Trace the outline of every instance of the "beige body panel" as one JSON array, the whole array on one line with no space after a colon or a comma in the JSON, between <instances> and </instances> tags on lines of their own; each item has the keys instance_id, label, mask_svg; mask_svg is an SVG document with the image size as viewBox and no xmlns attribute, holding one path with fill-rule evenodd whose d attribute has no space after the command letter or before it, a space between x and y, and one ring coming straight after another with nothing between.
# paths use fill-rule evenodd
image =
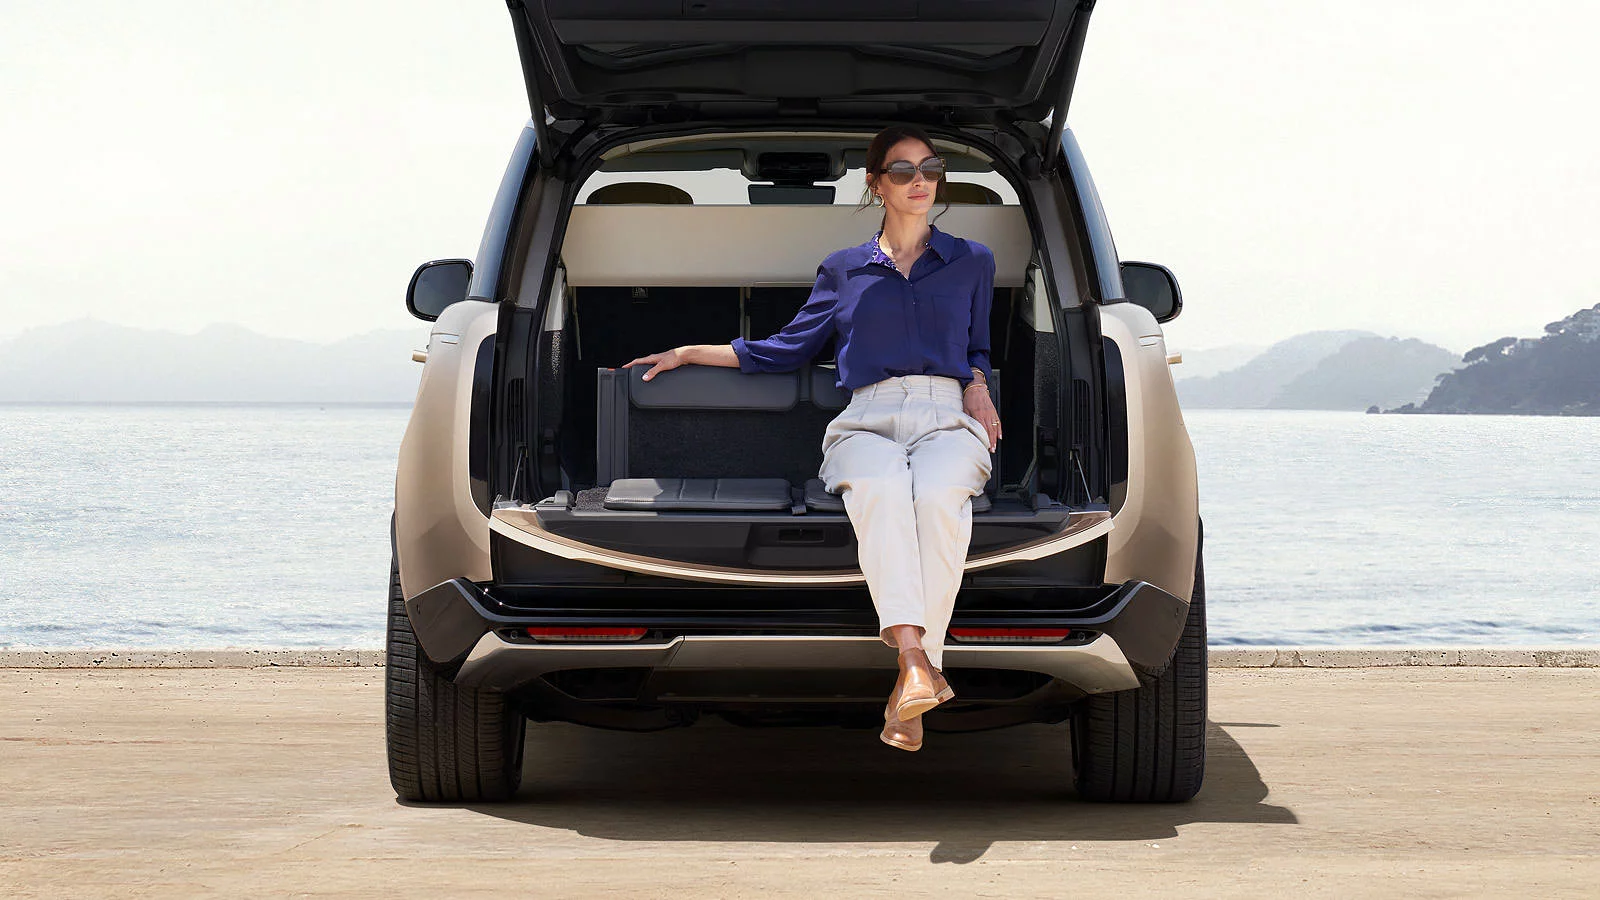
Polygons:
<instances>
[{"instance_id":1,"label":"beige body panel","mask_svg":"<svg viewBox=\"0 0 1600 900\"><path fill-rule=\"evenodd\" d=\"M1126 301L1100 307L1101 333L1116 343L1121 353L1126 389L1129 461L1126 492L1109 536L1106 583L1142 580L1188 601L1192 595L1198 537L1197 475L1193 449L1178 402L1160 326L1147 309Z\"/></svg>"},{"instance_id":2,"label":"beige body panel","mask_svg":"<svg viewBox=\"0 0 1600 900\"><path fill-rule=\"evenodd\" d=\"M640 205L576 205L572 210L561 254L571 286L682 286L695 287L812 284L820 262L835 251L869 239L878 228L882 212L845 206ZM1022 207L997 205L953 205L937 219L937 228L957 237L973 236L991 249L996 259L996 286L1022 285L1034 245Z\"/></svg>"},{"instance_id":3,"label":"beige body panel","mask_svg":"<svg viewBox=\"0 0 1600 900\"><path fill-rule=\"evenodd\" d=\"M453 577L485 582L491 578L488 518L477 508L470 494L469 455L471 396L476 355L481 342L495 333L498 321L498 305L480 301L462 301L447 308L433 325L416 401L400 447L395 488L396 540L403 593L409 597Z\"/></svg>"}]
</instances>

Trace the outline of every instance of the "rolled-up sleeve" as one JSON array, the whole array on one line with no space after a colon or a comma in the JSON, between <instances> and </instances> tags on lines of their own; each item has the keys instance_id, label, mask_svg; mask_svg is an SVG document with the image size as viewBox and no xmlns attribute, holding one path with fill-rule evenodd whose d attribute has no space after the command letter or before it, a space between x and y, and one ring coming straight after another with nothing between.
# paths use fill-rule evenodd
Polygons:
<instances>
[{"instance_id":1,"label":"rolled-up sleeve","mask_svg":"<svg viewBox=\"0 0 1600 900\"><path fill-rule=\"evenodd\" d=\"M978 274L971 303L972 319L969 328L968 351L967 357L969 365L981 371L985 379L992 381L990 354L990 318L994 292L995 262L992 251L980 244L971 243L972 248L978 256ZM963 386L972 379L963 379Z\"/></svg>"},{"instance_id":2,"label":"rolled-up sleeve","mask_svg":"<svg viewBox=\"0 0 1600 900\"><path fill-rule=\"evenodd\" d=\"M748 341L741 337L733 339L731 345L739 361L740 369L745 373L793 371L803 366L817 354L833 331L838 294L836 279L831 269L825 265L820 267L810 297L792 320L777 333L765 339Z\"/></svg>"}]
</instances>

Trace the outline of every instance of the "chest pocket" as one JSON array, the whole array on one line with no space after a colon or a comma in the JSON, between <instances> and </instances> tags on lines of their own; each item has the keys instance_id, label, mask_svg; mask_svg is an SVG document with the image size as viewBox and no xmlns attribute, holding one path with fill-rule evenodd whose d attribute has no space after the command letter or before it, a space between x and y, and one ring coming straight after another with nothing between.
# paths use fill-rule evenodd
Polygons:
<instances>
[{"instance_id":1,"label":"chest pocket","mask_svg":"<svg viewBox=\"0 0 1600 900\"><path fill-rule=\"evenodd\" d=\"M970 292L963 292L947 290L937 290L929 294L929 301L934 313L933 317L941 341L965 348L969 341L969 330L971 325L972 307Z\"/></svg>"}]
</instances>

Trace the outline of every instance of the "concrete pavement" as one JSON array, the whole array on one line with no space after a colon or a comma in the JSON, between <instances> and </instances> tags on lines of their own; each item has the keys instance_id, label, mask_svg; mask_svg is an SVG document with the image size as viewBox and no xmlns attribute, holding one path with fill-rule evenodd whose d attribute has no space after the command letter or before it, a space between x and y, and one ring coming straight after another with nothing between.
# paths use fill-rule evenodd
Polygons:
<instances>
[{"instance_id":1,"label":"concrete pavement","mask_svg":"<svg viewBox=\"0 0 1600 900\"><path fill-rule=\"evenodd\" d=\"M1084 804L1072 796L1066 728L1040 726L969 735L930 734L924 751L908 755L880 745L871 731L743 729L714 724L641 736L538 724L530 732L525 787L515 802L500 806L408 807L395 802L383 768L382 669L0 669L0 896L382 895L671 896L884 896L947 889L957 896L1439 896L1594 896L1600 879L1600 669L1459 667L1213 670L1208 776L1199 798L1184 805L1123 807Z\"/></svg>"}]
</instances>

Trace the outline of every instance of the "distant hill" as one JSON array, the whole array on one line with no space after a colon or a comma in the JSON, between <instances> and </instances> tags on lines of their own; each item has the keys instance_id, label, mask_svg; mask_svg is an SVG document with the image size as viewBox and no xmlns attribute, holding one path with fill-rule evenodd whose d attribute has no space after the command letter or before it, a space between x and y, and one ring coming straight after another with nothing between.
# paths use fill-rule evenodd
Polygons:
<instances>
[{"instance_id":1,"label":"distant hill","mask_svg":"<svg viewBox=\"0 0 1600 900\"><path fill-rule=\"evenodd\" d=\"M1417 401L1426 396L1440 372L1449 370L1457 362L1454 352L1416 339L1374 337L1359 338L1349 342L1285 385L1267 404L1268 408L1365 410L1374 405L1384 406Z\"/></svg>"},{"instance_id":2,"label":"distant hill","mask_svg":"<svg viewBox=\"0 0 1600 900\"><path fill-rule=\"evenodd\" d=\"M1265 350L1267 345L1237 344L1213 348L1189 349L1169 346L1169 350L1180 350L1183 362L1172 370L1176 378L1185 379L1211 376L1243 366Z\"/></svg>"},{"instance_id":3,"label":"distant hill","mask_svg":"<svg viewBox=\"0 0 1600 900\"><path fill-rule=\"evenodd\" d=\"M375 331L327 344L268 337L234 325L212 325L193 335L128 327L88 319L30 330L0 342L0 401L89 402L237 401L256 402L411 402L422 367L409 359L411 350L426 345L425 329Z\"/></svg>"},{"instance_id":4,"label":"distant hill","mask_svg":"<svg viewBox=\"0 0 1600 900\"><path fill-rule=\"evenodd\" d=\"M1194 408L1264 408L1292 381L1314 368L1322 360L1354 339L1377 336L1367 331L1319 331L1300 335L1275 343L1240 367L1205 377L1185 377L1177 382L1179 397L1184 406Z\"/></svg>"},{"instance_id":5,"label":"distant hill","mask_svg":"<svg viewBox=\"0 0 1600 900\"><path fill-rule=\"evenodd\" d=\"M1385 338L1364 330L1310 332L1275 343L1241 366L1210 376L1177 380L1177 389L1182 403L1189 408L1283 408L1363 410L1373 405L1424 396L1439 372L1449 368L1456 358L1452 352L1415 339Z\"/></svg>"},{"instance_id":6,"label":"distant hill","mask_svg":"<svg viewBox=\"0 0 1600 900\"><path fill-rule=\"evenodd\" d=\"M1390 412L1535 414L1540 415L1600 415L1600 303L1544 327L1546 334L1536 340L1507 337L1468 351L1462 358L1463 366L1440 377L1436 386L1420 405L1408 403Z\"/></svg>"}]
</instances>

